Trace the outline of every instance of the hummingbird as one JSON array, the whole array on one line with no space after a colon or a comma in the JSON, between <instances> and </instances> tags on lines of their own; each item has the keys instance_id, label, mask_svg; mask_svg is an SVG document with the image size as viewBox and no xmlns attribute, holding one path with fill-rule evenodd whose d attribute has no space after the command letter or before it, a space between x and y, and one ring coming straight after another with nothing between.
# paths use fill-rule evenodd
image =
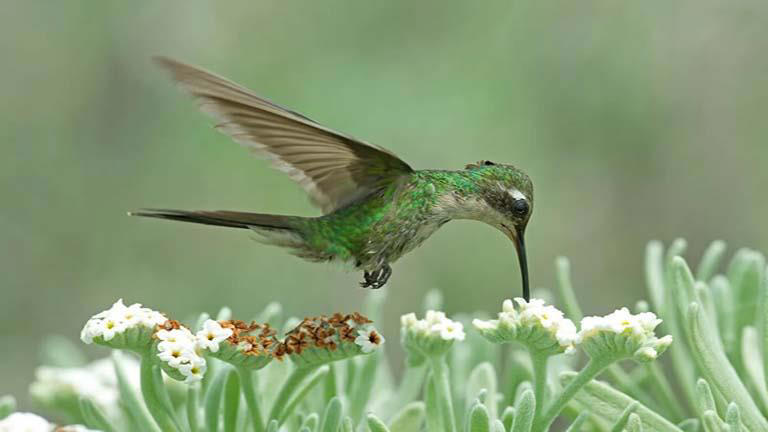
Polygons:
<instances>
[{"instance_id":1,"label":"hummingbird","mask_svg":"<svg viewBox=\"0 0 768 432\"><path fill-rule=\"evenodd\" d=\"M342 261L363 272L362 287L377 289L384 286L392 274L391 264L420 245L443 225L454 219L466 219L484 222L505 234L515 245L521 273L523 297L529 301L529 284L524 234L533 209L533 184L526 173L512 165L482 160L459 170L415 169L388 150L330 129L297 112L280 106L229 80L199 68L164 57L157 57L154 62L169 72L180 88L197 100L201 110L218 120L216 128L253 152L270 160L275 168L285 173L305 190L313 204L321 209L322 216L306 217L234 211L197 211L158 209L142 209L130 215L242 229L256 233L260 242L285 248L295 255L311 262Z\"/></svg>"}]
</instances>

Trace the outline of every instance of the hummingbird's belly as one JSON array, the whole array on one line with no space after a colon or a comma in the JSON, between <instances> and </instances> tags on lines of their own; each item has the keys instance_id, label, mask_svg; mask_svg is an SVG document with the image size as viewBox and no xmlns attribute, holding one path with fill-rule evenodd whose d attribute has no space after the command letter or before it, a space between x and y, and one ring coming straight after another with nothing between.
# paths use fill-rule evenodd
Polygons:
<instances>
[{"instance_id":1,"label":"hummingbird's belly","mask_svg":"<svg viewBox=\"0 0 768 432\"><path fill-rule=\"evenodd\" d=\"M378 242L370 238L362 254L363 258L360 263L361 268L374 270L385 264L394 262L407 253L419 246L444 224L448 221L446 220L433 221L418 223L402 223L394 230L389 230L389 233L379 236L373 233L372 237L379 237Z\"/></svg>"}]
</instances>

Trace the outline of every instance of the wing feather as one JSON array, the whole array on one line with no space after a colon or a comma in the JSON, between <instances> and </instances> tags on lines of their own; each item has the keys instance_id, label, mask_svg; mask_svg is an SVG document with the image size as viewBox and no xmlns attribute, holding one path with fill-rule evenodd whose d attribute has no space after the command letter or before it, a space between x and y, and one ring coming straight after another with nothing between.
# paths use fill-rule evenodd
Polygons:
<instances>
[{"instance_id":1,"label":"wing feather","mask_svg":"<svg viewBox=\"0 0 768 432\"><path fill-rule=\"evenodd\" d=\"M305 189L313 203L321 207L324 213L329 213L359 198L371 193L413 171L406 163L388 151L329 129L294 111L283 108L226 79L200 69L166 58L161 57L155 59L159 65L170 71L173 77L184 90L199 100L200 109L220 121L216 128L255 152L272 160L274 166L287 174Z\"/></svg>"}]
</instances>

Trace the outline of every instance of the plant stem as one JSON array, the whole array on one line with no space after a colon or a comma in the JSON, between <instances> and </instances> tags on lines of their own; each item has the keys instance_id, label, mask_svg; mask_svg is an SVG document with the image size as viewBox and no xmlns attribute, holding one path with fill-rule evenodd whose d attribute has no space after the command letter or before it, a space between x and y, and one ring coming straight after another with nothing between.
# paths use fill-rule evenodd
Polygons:
<instances>
[{"instance_id":1,"label":"plant stem","mask_svg":"<svg viewBox=\"0 0 768 432\"><path fill-rule=\"evenodd\" d=\"M586 365L566 387L561 392L558 396L546 409L536 423L533 430L546 430L567 404L583 386L594 378L613 361L602 359L590 359Z\"/></svg>"},{"instance_id":2,"label":"plant stem","mask_svg":"<svg viewBox=\"0 0 768 432\"><path fill-rule=\"evenodd\" d=\"M264 424L258 404L258 400L256 394L253 384L252 371L246 368L238 367L236 369L239 375L241 383L241 387L253 424L253 428L254 432L264 432Z\"/></svg>"},{"instance_id":3,"label":"plant stem","mask_svg":"<svg viewBox=\"0 0 768 432\"><path fill-rule=\"evenodd\" d=\"M534 386L535 404L537 417L543 412L545 396L547 388L547 369L548 355L539 353L533 351L529 351L530 353L534 376Z\"/></svg>"},{"instance_id":4,"label":"plant stem","mask_svg":"<svg viewBox=\"0 0 768 432\"><path fill-rule=\"evenodd\" d=\"M163 403L160 399L155 390L154 377L154 368L157 368L149 357L149 353L141 356L140 367L140 386L142 395L146 405L152 416L163 431L177 431L179 430L169 416L164 408Z\"/></svg>"},{"instance_id":5,"label":"plant stem","mask_svg":"<svg viewBox=\"0 0 768 432\"><path fill-rule=\"evenodd\" d=\"M443 419L443 425L447 432L456 432L457 430L452 400L448 370L443 356L430 358L430 364L432 372L432 377L434 381L436 401L437 401L440 413Z\"/></svg>"}]
</instances>

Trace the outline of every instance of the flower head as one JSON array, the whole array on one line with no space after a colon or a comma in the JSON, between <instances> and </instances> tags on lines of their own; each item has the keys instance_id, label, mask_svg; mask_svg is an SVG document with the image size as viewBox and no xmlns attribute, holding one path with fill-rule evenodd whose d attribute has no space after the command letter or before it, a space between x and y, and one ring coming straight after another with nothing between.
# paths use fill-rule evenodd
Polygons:
<instances>
[{"instance_id":1,"label":"flower head","mask_svg":"<svg viewBox=\"0 0 768 432\"><path fill-rule=\"evenodd\" d=\"M53 431L55 426L42 417L32 413L20 412L16 412L1 420L0 421L0 432L49 432Z\"/></svg>"},{"instance_id":2,"label":"flower head","mask_svg":"<svg viewBox=\"0 0 768 432\"><path fill-rule=\"evenodd\" d=\"M238 320L226 320L217 322L212 320L207 320L203 325L203 329L197 332L198 345L207 356L213 357L237 366L252 369L261 369L275 358L279 343L275 336L276 332L267 324L261 324L254 322L248 323Z\"/></svg>"},{"instance_id":3,"label":"flower head","mask_svg":"<svg viewBox=\"0 0 768 432\"><path fill-rule=\"evenodd\" d=\"M206 362L201 353L196 336L188 329L177 322L169 320L165 323L163 328L155 332L156 345L155 343L156 356L160 361L160 365L169 376L177 380L191 383L199 381L206 369Z\"/></svg>"},{"instance_id":4,"label":"flower head","mask_svg":"<svg viewBox=\"0 0 768 432\"><path fill-rule=\"evenodd\" d=\"M209 350L212 352L217 352L219 348L220 343L233 335L233 329L222 327L221 324L213 320L209 319L204 322L203 327L196 335L198 344L201 348Z\"/></svg>"},{"instance_id":5,"label":"flower head","mask_svg":"<svg viewBox=\"0 0 768 432\"><path fill-rule=\"evenodd\" d=\"M473 326L487 339L496 343L502 343L517 342L527 346L533 350L545 353L554 354L573 351L575 341L577 336L576 327L570 319L565 318L563 313L552 305L546 305L542 299L533 299L526 301L521 298L516 298L514 303L510 300L504 300L501 311L496 320L473 320Z\"/></svg>"},{"instance_id":6,"label":"flower head","mask_svg":"<svg viewBox=\"0 0 768 432\"><path fill-rule=\"evenodd\" d=\"M581 324L581 329L577 337L577 341L591 357L609 354L617 355L621 358L631 357L638 361L643 362L654 360L670 346L673 340L670 334L659 339L655 334L655 328L662 322L654 313L646 312L634 315L625 307L605 316L591 316L583 318Z\"/></svg>"},{"instance_id":7,"label":"flower head","mask_svg":"<svg viewBox=\"0 0 768 432\"><path fill-rule=\"evenodd\" d=\"M100 312L87 321L81 332L81 340L87 344L96 343L109 346L114 348L139 350L147 347L151 342L151 335L156 326L163 324L167 319L164 315L151 309L143 307L137 303L126 307L120 298L110 309Z\"/></svg>"},{"instance_id":8,"label":"flower head","mask_svg":"<svg viewBox=\"0 0 768 432\"><path fill-rule=\"evenodd\" d=\"M288 332L283 342L280 346L281 353L288 354L292 361L300 366L317 365L344 359L363 354L369 354L379 349L385 341L381 335L373 326L369 319L358 313L346 315L337 313L330 317L322 316L305 318L298 326Z\"/></svg>"},{"instance_id":9,"label":"flower head","mask_svg":"<svg viewBox=\"0 0 768 432\"><path fill-rule=\"evenodd\" d=\"M417 319L416 315L412 313L401 316L401 336L403 344L409 355L409 363L414 364L421 363L426 356L439 356L445 354L455 341L463 341L465 337L462 323L447 318L444 312L431 310L426 312L424 319Z\"/></svg>"}]
</instances>

